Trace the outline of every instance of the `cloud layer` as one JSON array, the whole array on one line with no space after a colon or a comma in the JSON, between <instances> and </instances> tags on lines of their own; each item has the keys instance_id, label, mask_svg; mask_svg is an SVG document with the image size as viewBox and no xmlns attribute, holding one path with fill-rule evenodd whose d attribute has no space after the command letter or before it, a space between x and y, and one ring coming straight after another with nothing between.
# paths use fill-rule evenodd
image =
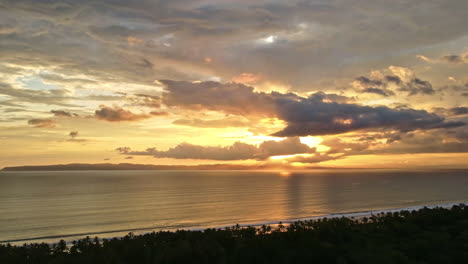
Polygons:
<instances>
[{"instance_id":1,"label":"cloud layer","mask_svg":"<svg viewBox=\"0 0 468 264\"><path fill-rule=\"evenodd\" d=\"M286 122L287 127L273 135L284 137L339 134L359 130L374 130L389 129L407 132L419 129L425 130L430 129L463 126L464 122L448 122L442 117L424 110L417 110L409 108L403 108L395 109L383 106L374 107L335 101L336 96L320 93L316 93L308 97L302 97L295 94L272 93L256 92L253 87L237 83L199 82L194 83L179 81L161 81L165 89L165 93L162 98L163 102L169 106L187 109L201 110L202 109L219 111L224 113L240 115L247 117L257 116L264 117L275 117Z\"/></svg>"},{"instance_id":2,"label":"cloud layer","mask_svg":"<svg viewBox=\"0 0 468 264\"><path fill-rule=\"evenodd\" d=\"M129 121L136 121L149 118L155 116L166 115L159 112L152 112L149 114L137 114L133 113L130 111L123 109L119 107L112 107L101 105L99 109L95 111L95 117L99 119L112 122Z\"/></svg>"},{"instance_id":3,"label":"cloud layer","mask_svg":"<svg viewBox=\"0 0 468 264\"><path fill-rule=\"evenodd\" d=\"M314 153L316 150L301 142L299 138L295 137L296 138L290 138L280 141L266 141L257 146L239 142L237 142L230 146L223 147L219 146L215 147L211 146L202 146L185 143L180 144L163 152L154 148L149 148L144 151L133 151L127 147L121 147L116 149L122 154L129 155L143 155L152 156L158 158L191 159L222 160L245 160L252 159L263 160L272 156L297 154L304 153Z\"/></svg>"}]
</instances>

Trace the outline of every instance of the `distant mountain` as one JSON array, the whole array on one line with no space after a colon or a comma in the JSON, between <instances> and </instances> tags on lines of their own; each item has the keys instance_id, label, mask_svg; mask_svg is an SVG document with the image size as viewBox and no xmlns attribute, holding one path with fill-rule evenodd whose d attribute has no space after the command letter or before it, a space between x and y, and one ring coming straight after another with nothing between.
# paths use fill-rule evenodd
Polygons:
<instances>
[{"instance_id":1,"label":"distant mountain","mask_svg":"<svg viewBox=\"0 0 468 264\"><path fill-rule=\"evenodd\" d=\"M222 164L200 165L160 165L138 164L123 163L117 164L106 163L96 164L83 164L77 163L75 164L42 165L38 166L22 166L6 167L1 170L4 171L48 171L93 170L240 170L275 169L269 166L259 165L242 165Z\"/></svg>"}]
</instances>

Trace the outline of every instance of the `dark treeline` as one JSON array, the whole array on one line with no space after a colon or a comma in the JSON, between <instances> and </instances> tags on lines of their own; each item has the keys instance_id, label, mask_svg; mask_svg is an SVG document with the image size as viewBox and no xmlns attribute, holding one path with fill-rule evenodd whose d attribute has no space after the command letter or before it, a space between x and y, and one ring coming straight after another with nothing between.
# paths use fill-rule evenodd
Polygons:
<instances>
[{"instance_id":1,"label":"dark treeline","mask_svg":"<svg viewBox=\"0 0 468 264\"><path fill-rule=\"evenodd\" d=\"M55 245L41 244L29 244L21 246L0 245L0 263L338 263L342 264L347 263L468 263L468 206L460 205L447 209L439 208L381 214L358 220L346 218L326 219L314 221L298 221L287 226L235 227L224 229L208 229L204 231L190 231L160 232L141 235L128 235L122 238L107 239L85 238L74 242L67 246L64 240Z\"/></svg>"}]
</instances>

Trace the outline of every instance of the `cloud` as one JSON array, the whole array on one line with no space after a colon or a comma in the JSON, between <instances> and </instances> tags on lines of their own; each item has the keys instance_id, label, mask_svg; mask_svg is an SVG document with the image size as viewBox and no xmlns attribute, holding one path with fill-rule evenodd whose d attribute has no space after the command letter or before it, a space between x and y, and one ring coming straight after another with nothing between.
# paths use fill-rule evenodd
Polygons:
<instances>
[{"instance_id":1,"label":"cloud","mask_svg":"<svg viewBox=\"0 0 468 264\"><path fill-rule=\"evenodd\" d=\"M468 151L468 126L461 126L443 130L425 131L414 131L409 133L395 132L375 132L356 134L352 134L338 137L334 136L327 137L319 144L329 147L325 154L332 156L339 155L343 157L354 155L377 154L398 154L421 153L464 153Z\"/></svg>"},{"instance_id":2,"label":"cloud","mask_svg":"<svg viewBox=\"0 0 468 264\"><path fill-rule=\"evenodd\" d=\"M63 89L40 90L24 89L13 88L10 84L0 82L0 95L6 95L12 98L12 102L20 102L39 103L55 105L68 106L75 106L66 102L70 98L68 95L68 91Z\"/></svg>"},{"instance_id":3,"label":"cloud","mask_svg":"<svg viewBox=\"0 0 468 264\"><path fill-rule=\"evenodd\" d=\"M137 106L141 106L153 108L160 108L161 104L161 100L160 96L149 95L145 94L140 94L128 95L124 94L126 95L126 99L130 102L131 105Z\"/></svg>"},{"instance_id":4,"label":"cloud","mask_svg":"<svg viewBox=\"0 0 468 264\"><path fill-rule=\"evenodd\" d=\"M141 67L144 68L150 68L150 69L154 67L154 64L148 60L144 58L143 59L142 57L141 62L137 63L136 65Z\"/></svg>"},{"instance_id":5,"label":"cloud","mask_svg":"<svg viewBox=\"0 0 468 264\"><path fill-rule=\"evenodd\" d=\"M24 0L5 2L0 15L2 24L0 28L2 61L30 64L55 65L65 72L86 72L98 79L113 79L123 83L149 83L155 79L171 79L190 80L215 75L229 81L240 73L256 72L260 68L266 79L286 83L303 90L309 87L315 87L325 78L334 77L335 71L358 71L370 64L387 64L389 59L401 61L402 54L411 54L429 47L436 50L443 43L459 40L466 34L465 26L467 19L463 12L468 7L465 1L450 1L449 5L436 0L418 1L410 3L400 1L387 6L378 1L362 0L336 1L307 1L293 0L285 2L270 0L238 3L238 1L129 1L98 1L86 0L62 3ZM258 43L259 39L276 40L271 43ZM434 21L440 21L436 26L422 27ZM213 63L206 63L203 58L212 58Z\"/></svg>"},{"instance_id":6,"label":"cloud","mask_svg":"<svg viewBox=\"0 0 468 264\"><path fill-rule=\"evenodd\" d=\"M162 100L168 106L186 109L200 110L202 109L218 111L230 114L239 115L249 118L256 115L260 117L275 117L288 123L283 130L273 133L274 136L287 137L299 136L340 134L358 130L371 130L390 129L408 132L419 129L425 129L446 128L465 125L463 122L445 122L444 118L426 111L408 108L402 109L395 109L384 106L371 107L345 102L340 98L334 101L335 97L322 93L316 93L306 98L291 93L287 94L274 92L270 93L256 92L253 87L235 83L201 82L194 83L179 81L161 81L165 89ZM407 73L400 72L401 77L385 78L390 82L396 82L403 79Z\"/></svg>"},{"instance_id":7,"label":"cloud","mask_svg":"<svg viewBox=\"0 0 468 264\"><path fill-rule=\"evenodd\" d=\"M395 94L393 93L395 92L379 88L364 88L362 91L362 92L367 93L372 93L380 95L387 97Z\"/></svg>"},{"instance_id":8,"label":"cloud","mask_svg":"<svg viewBox=\"0 0 468 264\"><path fill-rule=\"evenodd\" d=\"M433 133L422 132L405 135L402 136L401 140L385 147L386 148L377 148L365 150L360 153L353 153L356 154L386 154L421 153L466 153L468 150L468 136L467 130L463 129L456 129L458 130L431 132Z\"/></svg>"},{"instance_id":9,"label":"cloud","mask_svg":"<svg viewBox=\"0 0 468 264\"><path fill-rule=\"evenodd\" d=\"M441 93L442 94L447 94L457 96L468 96L468 83L463 84L457 83L455 84L453 84L445 85L439 88L439 90Z\"/></svg>"},{"instance_id":10,"label":"cloud","mask_svg":"<svg viewBox=\"0 0 468 264\"><path fill-rule=\"evenodd\" d=\"M326 103L321 100L317 100L316 95L309 98L305 99L300 102L288 101L283 101L279 108L278 117L287 122L287 127L273 135L278 136L291 136L324 135L339 134L359 130L367 130L369 131L382 129L397 130L405 132L421 129L427 129L444 128L466 125L462 122L445 122L443 117L429 113L425 110L405 109L394 109L383 106L374 107L351 104Z\"/></svg>"},{"instance_id":11,"label":"cloud","mask_svg":"<svg viewBox=\"0 0 468 264\"><path fill-rule=\"evenodd\" d=\"M460 106L461 107L445 108L435 108L434 111L443 115L451 117L456 116L460 116L467 115L468 113L468 107Z\"/></svg>"},{"instance_id":12,"label":"cloud","mask_svg":"<svg viewBox=\"0 0 468 264\"><path fill-rule=\"evenodd\" d=\"M403 85L398 89L401 91L405 91L409 93L409 95L424 94L431 95L435 93L435 91L433 88L431 83L427 81L422 80L418 78L413 78L410 82Z\"/></svg>"},{"instance_id":13,"label":"cloud","mask_svg":"<svg viewBox=\"0 0 468 264\"><path fill-rule=\"evenodd\" d=\"M72 138L76 138L78 136L79 132L77 131L71 131L69 134L70 137Z\"/></svg>"},{"instance_id":14,"label":"cloud","mask_svg":"<svg viewBox=\"0 0 468 264\"><path fill-rule=\"evenodd\" d=\"M302 153L315 153L315 148L312 148L305 144L301 143L299 138L295 137L296 138L290 138L280 141L266 141L257 146L239 142L234 143L233 145L224 147L220 146L202 146L184 143L178 145L165 151L160 151L155 148L149 148L144 151L133 151L128 147L121 147L116 149L119 153L126 155L139 155L152 156L158 158L191 159L222 160L243 160L252 159L263 160L272 156L283 155L288 155Z\"/></svg>"},{"instance_id":15,"label":"cloud","mask_svg":"<svg viewBox=\"0 0 468 264\"><path fill-rule=\"evenodd\" d=\"M169 114L168 112L156 111L151 111L149 114L152 116L168 116Z\"/></svg>"},{"instance_id":16,"label":"cloud","mask_svg":"<svg viewBox=\"0 0 468 264\"><path fill-rule=\"evenodd\" d=\"M293 137L278 141L266 141L261 143L258 148L258 154L256 154L256 158L265 159L271 156L286 155L298 154L305 153L315 153L316 149L312 148L305 144L301 143L300 138L298 137Z\"/></svg>"},{"instance_id":17,"label":"cloud","mask_svg":"<svg viewBox=\"0 0 468 264\"><path fill-rule=\"evenodd\" d=\"M233 145L225 147L219 147L201 146L184 143L177 145L177 146L166 151L159 151L154 148L150 148L145 151L128 151L127 153L125 147L123 152L121 151L122 147L117 149L123 154L128 155L144 155L153 156L157 158L193 159L222 160L245 160L254 158L254 154L256 151L256 147L245 143L236 142Z\"/></svg>"},{"instance_id":18,"label":"cloud","mask_svg":"<svg viewBox=\"0 0 468 264\"><path fill-rule=\"evenodd\" d=\"M30 119L32 120L28 120L28 124L35 127L40 128L52 128L56 127L56 123L54 120L46 119Z\"/></svg>"},{"instance_id":19,"label":"cloud","mask_svg":"<svg viewBox=\"0 0 468 264\"><path fill-rule=\"evenodd\" d=\"M433 59L422 55L418 55L417 57L427 62L434 63L442 63L459 64L463 64L468 63L468 53L462 53L464 54L454 55L445 55L439 58L437 58Z\"/></svg>"},{"instance_id":20,"label":"cloud","mask_svg":"<svg viewBox=\"0 0 468 264\"><path fill-rule=\"evenodd\" d=\"M51 73L42 73L38 75L41 79L47 82L61 84L96 84L97 82L93 80L89 79L72 77Z\"/></svg>"},{"instance_id":21,"label":"cloud","mask_svg":"<svg viewBox=\"0 0 468 264\"><path fill-rule=\"evenodd\" d=\"M353 140L346 140L343 138L334 137L330 138L324 140L321 144L322 145L330 147L330 149L326 152L329 154L339 153L348 155L358 153L363 151L367 149L373 145L377 143L374 141L378 139L385 138L381 135L374 135L370 139L369 137L364 140L360 140L360 138Z\"/></svg>"},{"instance_id":22,"label":"cloud","mask_svg":"<svg viewBox=\"0 0 468 264\"><path fill-rule=\"evenodd\" d=\"M447 55L442 57L441 59L446 62L453 63L468 63L468 52L467 54L459 55Z\"/></svg>"},{"instance_id":23,"label":"cloud","mask_svg":"<svg viewBox=\"0 0 468 264\"><path fill-rule=\"evenodd\" d=\"M232 79L233 81L234 82L246 84L254 84L258 82L262 77L253 73L241 73L240 75L236 76Z\"/></svg>"},{"instance_id":24,"label":"cloud","mask_svg":"<svg viewBox=\"0 0 468 264\"><path fill-rule=\"evenodd\" d=\"M64 89L49 89L47 90L31 89L20 87L14 87L9 83L1 82L0 80L0 95L8 96L8 103L16 105L27 103L40 104L53 105L69 107L75 107L79 105L70 103L70 101L87 101L91 100L95 101L112 100L120 99L122 96L104 95L88 95L77 97L73 96L70 90Z\"/></svg>"},{"instance_id":25,"label":"cloud","mask_svg":"<svg viewBox=\"0 0 468 264\"><path fill-rule=\"evenodd\" d=\"M274 99L277 95L282 97L286 95L275 93L268 94L261 92L255 92L253 87L237 83L228 83L224 84L212 81L191 83L193 82L165 80L160 80L159 83L163 85L165 90L162 100L165 105L172 107L180 107L185 109L202 110L200 109L219 111L230 114L248 116L259 116L272 117L275 105Z\"/></svg>"},{"instance_id":26,"label":"cloud","mask_svg":"<svg viewBox=\"0 0 468 264\"><path fill-rule=\"evenodd\" d=\"M460 115L464 115L468 114L468 107L457 107L449 109L449 112L450 114L455 116Z\"/></svg>"},{"instance_id":27,"label":"cloud","mask_svg":"<svg viewBox=\"0 0 468 264\"><path fill-rule=\"evenodd\" d=\"M95 117L99 119L108 121L112 122L129 121L136 121L144 119L150 118L153 116L159 116L162 114L159 112L152 112L149 114L136 114L118 107L110 107L102 105L101 104L100 109L99 109L95 111Z\"/></svg>"},{"instance_id":28,"label":"cloud","mask_svg":"<svg viewBox=\"0 0 468 264\"><path fill-rule=\"evenodd\" d=\"M79 132L77 131L73 131L69 132L70 139L66 140L69 142L77 142L79 143L88 141L85 139L77 138L79 134Z\"/></svg>"},{"instance_id":29,"label":"cloud","mask_svg":"<svg viewBox=\"0 0 468 264\"><path fill-rule=\"evenodd\" d=\"M75 117L79 115L72 113L71 113L67 111L63 110L51 110L50 112L54 114L54 116L61 117Z\"/></svg>"},{"instance_id":30,"label":"cloud","mask_svg":"<svg viewBox=\"0 0 468 264\"><path fill-rule=\"evenodd\" d=\"M387 97L396 95L397 92L405 92L411 96L419 94L433 95L435 92L431 83L417 78L413 72L409 69L401 67L390 66L387 70L373 72L370 78L363 76L356 78L352 85L359 91L365 93L372 93Z\"/></svg>"}]
</instances>

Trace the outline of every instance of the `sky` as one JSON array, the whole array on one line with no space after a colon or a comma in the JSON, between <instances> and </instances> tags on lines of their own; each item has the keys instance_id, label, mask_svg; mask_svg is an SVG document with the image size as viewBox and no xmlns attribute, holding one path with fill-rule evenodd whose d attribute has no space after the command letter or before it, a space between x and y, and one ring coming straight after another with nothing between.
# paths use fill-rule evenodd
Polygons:
<instances>
[{"instance_id":1,"label":"sky","mask_svg":"<svg viewBox=\"0 0 468 264\"><path fill-rule=\"evenodd\" d=\"M468 168L468 21L466 0L290 0L216 0L0 0L0 158L0 166L37 165L75 163L135 163L168 165L237 164L294 167L413 168Z\"/></svg>"}]
</instances>

